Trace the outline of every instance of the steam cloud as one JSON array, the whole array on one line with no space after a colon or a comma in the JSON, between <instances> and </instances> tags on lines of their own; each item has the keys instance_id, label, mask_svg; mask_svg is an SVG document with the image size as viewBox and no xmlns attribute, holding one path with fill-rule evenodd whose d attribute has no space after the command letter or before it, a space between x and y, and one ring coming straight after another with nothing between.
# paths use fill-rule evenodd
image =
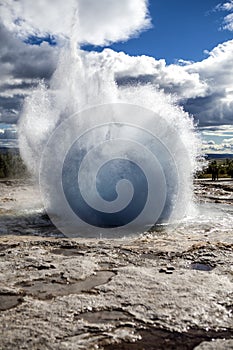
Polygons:
<instances>
[{"instance_id":1,"label":"steam cloud","mask_svg":"<svg viewBox=\"0 0 233 350\"><path fill-rule=\"evenodd\" d=\"M99 44L126 39L149 26L150 22L147 11L147 2L140 0L117 1L104 0L99 2L82 0L56 3L56 7L52 2L39 0L32 6L29 0L20 2L7 2L4 7L5 15L4 20L6 26L23 37L30 35L57 35L60 40L60 51L57 67L48 85L41 81L31 95L26 98L19 124L19 140L21 153L28 167L36 176L40 175L46 209L52 217L61 217L60 223L70 223L68 228L62 226L61 230L67 235L77 235L77 222L74 213L88 212L76 206L75 200L77 192L82 204L81 189L87 189L83 192L90 199L91 207L99 209L100 203L104 202L103 208L107 208L114 199L117 191L112 187L106 193L106 180L114 168L117 173L108 180L114 179L117 187L119 179L132 179L133 188L136 198L140 198L140 193L144 193L145 203L141 199L132 204L132 186L126 191L124 185L116 199L124 217L117 215L118 219L112 226L127 226L127 220L145 225L155 223L160 217L152 217L154 205L148 205L152 197L157 198L161 207L157 212L167 219L174 210L176 219L182 217L185 213L183 208L189 209L192 205L192 175L196 167L196 159L199 149L198 141L193 131L193 121L183 109L175 104L175 100L158 89L154 84L118 85L115 81L121 79L120 72L122 68L118 66L118 77L114 74L116 62L113 54L109 55L107 50L101 54L84 52L77 46L83 43ZM75 176L77 169L71 166L76 163L80 164L82 175L78 183L80 191L75 191ZM105 216L102 209L101 215L94 220L95 225L103 228ZM159 185L155 184L152 173L147 164L154 164L154 174L158 174ZM79 139L81 129L86 135L84 145ZM123 203L129 203L130 207L130 215L126 214ZM98 188L99 194L92 198L91 188ZM122 60L133 62L136 68L137 59L126 57ZM78 145L70 154L71 141ZM91 174L90 182L96 179L96 184L85 183ZM115 106L136 106L125 110ZM60 13L66 14L64 21L60 22ZM104 112L96 106L109 106ZM95 158L99 160L98 167L93 168ZM60 183L65 184L59 191L55 190ZM205 90L205 84L200 83L200 90ZM129 171L125 167L125 163L131 164ZM90 151L98 155L90 158ZM137 204L139 204L143 215L138 211ZM101 130L103 123L109 126ZM94 215L99 215L100 210L96 210ZM119 140L125 147L119 147ZM104 184L97 184L104 178ZM71 203L72 211L66 204ZM94 133L89 131L89 127L94 129ZM191 79L196 80L195 72ZM105 147L99 151L103 142ZM190 77L184 72L185 79ZM69 169L73 170L71 178ZM124 197L128 192L129 198ZM108 223L113 221L111 216ZM68 161L65 154L69 154ZM89 218L93 219L92 213Z\"/></svg>"},{"instance_id":2,"label":"steam cloud","mask_svg":"<svg viewBox=\"0 0 233 350\"><path fill-rule=\"evenodd\" d=\"M0 10L1 23L0 28L0 38L1 42L0 61L1 78L0 87L0 121L16 123L25 96L31 93L31 87L38 83L38 78L48 80L56 68L59 50L70 35L72 28L68 26L71 20L80 30L76 34L76 41L81 40L95 44L118 40L126 40L130 37L138 34L150 26L150 19L148 13L146 1L110 1L94 1L83 0L79 2L82 13L80 17L80 27L74 9L77 8L78 1L71 0L66 2L59 0L55 2L42 0L32 3L28 0L15 1L11 0L2 0ZM232 100L233 48L233 40L229 40L206 53L207 58L200 62L189 62L180 60L175 64L167 65L164 59L157 60L152 57L142 56L132 57L123 53L117 53L111 50L104 50L101 58L103 65L107 64L111 65L118 85L150 83L155 86L176 97L177 103L181 105L199 121L199 125L204 126L227 124L232 124L233 105ZM23 43L18 37L27 41L29 36L49 36L54 36L59 45L51 47L44 41L40 46ZM228 1L218 6L218 10L229 11L228 20L229 25L224 28L230 30L232 23L232 1ZM88 58L94 60L98 53L94 53Z\"/></svg>"}]
</instances>

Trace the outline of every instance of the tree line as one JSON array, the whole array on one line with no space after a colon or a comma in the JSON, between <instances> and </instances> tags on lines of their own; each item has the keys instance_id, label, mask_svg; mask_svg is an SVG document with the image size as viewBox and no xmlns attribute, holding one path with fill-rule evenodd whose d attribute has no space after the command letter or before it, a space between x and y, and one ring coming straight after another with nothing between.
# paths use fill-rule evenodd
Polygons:
<instances>
[{"instance_id":1,"label":"tree line","mask_svg":"<svg viewBox=\"0 0 233 350\"><path fill-rule=\"evenodd\" d=\"M212 176L214 170L218 172L218 177L228 177L233 178L233 159L231 159L225 158L227 159L223 159L213 160L208 162L208 166L201 172L200 172L196 175L201 178L203 177L205 178L206 177L207 178Z\"/></svg>"},{"instance_id":2,"label":"tree line","mask_svg":"<svg viewBox=\"0 0 233 350\"><path fill-rule=\"evenodd\" d=\"M0 178L20 178L24 177L28 174L27 169L22 159L19 154L17 154L8 152L6 153L0 153Z\"/></svg>"},{"instance_id":3,"label":"tree line","mask_svg":"<svg viewBox=\"0 0 233 350\"><path fill-rule=\"evenodd\" d=\"M9 152L4 153L0 153L0 178L21 178L29 175L26 167L22 159L19 154L20 153L14 152ZM233 178L233 159L227 159L229 158L221 160L213 160L208 162L208 166L202 171L197 173L196 176L201 178L210 177L212 176L213 170L217 168L219 177L229 177Z\"/></svg>"}]
</instances>

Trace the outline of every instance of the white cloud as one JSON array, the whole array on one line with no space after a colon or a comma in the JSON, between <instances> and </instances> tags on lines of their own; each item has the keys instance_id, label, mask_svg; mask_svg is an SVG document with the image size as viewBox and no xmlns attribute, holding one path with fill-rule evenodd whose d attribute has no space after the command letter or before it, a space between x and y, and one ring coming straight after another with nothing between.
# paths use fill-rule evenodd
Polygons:
<instances>
[{"instance_id":1,"label":"white cloud","mask_svg":"<svg viewBox=\"0 0 233 350\"><path fill-rule=\"evenodd\" d=\"M200 81L205 81L208 87L206 90L205 96L196 98L192 98L185 102L185 107L191 112L198 117L202 125L233 124L233 96L232 92L233 58L233 40L230 41L220 44L211 51L206 59L200 62L197 62L184 67L187 73L191 74L195 73L198 74Z\"/></svg>"},{"instance_id":2,"label":"white cloud","mask_svg":"<svg viewBox=\"0 0 233 350\"><path fill-rule=\"evenodd\" d=\"M167 65L165 60L157 60L152 57L144 56L130 56L122 52L118 53L106 48L102 53L93 52L85 53L86 57L90 65L94 67L97 61L114 73L115 79L119 85L136 84L151 84L165 91L165 93L172 94L174 98L190 112L200 121L200 125L206 125L233 124L233 89L232 85L233 65L233 40L219 45L210 52L208 57L203 61L194 63L190 62L184 65L177 64ZM12 104L12 109L19 109L20 101L29 91L32 84L40 78L49 78L54 69L58 50L58 48L50 47L46 42L38 46L26 45L15 38L8 32L6 36L5 47L0 54L0 65L2 64L3 77L0 84L0 100L2 97L2 107L10 104L10 98L15 101L16 105ZM4 112L12 116L15 121L15 115ZM4 115L3 109L0 111Z\"/></svg>"},{"instance_id":3,"label":"white cloud","mask_svg":"<svg viewBox=\"0 0 233 350\"><path fill-rule=\"evenodd\" d=\"M233 69L233 40L232 40L219 45L209 52L207 58L199 62L185 62L185 65L176 64L166 65L165 60L156 60L152 57L142 56L133 57L122 53L117 53L111 50L104 50L101 54L95 53L89 54L89 60L93 59L97 55L102 56L103 64L111 66L115 73L115 77L119 84L126 84L149 83L157 87L174 96L178 102L182 105L200 121L200 125L208 125L233 124L233 87L232 83Z\"/></svg>"},{"instance_id":4,"label":"white cloud","mask_svg":"<svg viewBox=\"0 0 233 350\"><path fill-rule=\"evenodd\" d=\"M0 139L13 139L17 138L17 132L15 126L13 128L13 125L10 129L9 127L6 129L0 129Z\"/></svg>"},{"instance_id":5,"label":"white cloud","mask_svg":"<svg viewBox=\"0 0 233 350\"><path fill-rule=\"evenodd\" d=\"M223 29L226 29L230 31L233 31L233 13L228 14L227 16L225 16L224 20L224 24Z\"/></svg>"},{"instance_id":6,"label":"white cloud","mask_svg":"<svg viewBox=\"0 0 233 350\"><path fill-rule=\"evenodd\" d=\"M215 142L212 140L211 140L206 143L209 145L215 145Z\"/></svg>"},{"instance_id":7,"label":"white cloud","mask_svg":"<svg viewBox=\"0 0 233 350\"><path fill-rule=\"evenodd\" d=\"M224 144L228 144L233 146L233 138L228 138L230 139L224 139L223 142Z\"/></svg>"},{"instance_id":8,"label":"white cloud","mask_svg":"<svg viewBox=\"0 0 233 350\"><path fill-rule=\"evenodd\" d=\"M202 148L205 153L233 153L233 126L227 125L221 125L223 126L205 127L201 128L201 132L203 140L202 143Z\"/></svg>"},{"instance_id":9,"label":"white cloud","mask_svg":"<svg viewBox=\"0 0 233 350\"><path fill-rule=\"evenodd\" d=\"M84 54L88 57L89 64L95 65L97 55L102 65L112 71L118 84L122 86L129 84L151 84L169 94L189 112L194 115L201 125L233 124L233 87L232 83L233 69L233 40L219 45L207 53L207 58L200 62L185 61L181 59L175 64L167 65L165 59L157 60L152 57L144 56L130 56L122 52L118 53L106 48L102 53L93 52ZM1 0L0 11L0 17L5 26L0 26L0 40L1 44L0 59L1 80L0 85L0 120L16 122L24 97L31 91L31 87L37 83L39 79L49 79L55 68L59 47L51 47L45 42L40 45L28 45L21 41L14 33L18 32L23 38L29 34L40 35L52 34L64 36L69 34L69 21L77 4L77 0L62 1L37 0L32 4L31 0ZM88 0L79 0L80 6L80 27L79 36L81 40L97 44L102 44L108 41L124 40L144 29L149 25L146 0ZM228 11L232 9L233 0L222 5ZM77 14L73 22L77 26Z\"/></svg>"},{"instance_id":10,"label":"white cloud","mask_svg":"<svg viewBox=\"0 0 233 350\"><path fill-rule=\"evenodd\" d=\"M147 0L70 0L66 1L62 0L50 1L52 0L39 0L35 1L27 0L13 1L15 0L2 0L1 13L1 18L5 26L12 31L16 32L22 37L26 37L30 35L44 36L50 34L60 37L68 37L72 36L72 32L74 32L79 42L97 45L103 45L110 42L126 40L133 36L137 35L140 31L147 29L150 25L150 20L147 8Z\"/></svg>"},{"instance_id":11,"label":"white cloud","mask_svg":"<svg viewBox=\"0 0 233 350\"><path fill-rule=\"evenodd\" d=\"M209 144L203 143L202 148L203 152L208 154L215 153L220 153L224 154L227 153L232 154L233 152L233 144L226 143L216 144Z\"/></svg>"},{"instance_id":12,"label":"white cloud","mask_svg":"<svg viewBox=\"0 0 233 350\"><path fill-rule=\"evenodd\" d=\"M231 14L226 15L223 20L223 24L222 29L226 30L233 31L233 13L229 13ZM230 1L223 3L218 4L216 7L217 10L221 11L225 11L229 12L233 11L233 0L230 0Z\"/></svg>"},{"instance_id":13,"label":"white cloud","mask_svg":"<svg viewBox=\"0 0 233 350\"><path fill-rule=\"evenodd\" d=\"M37 84L39 79L45 78L49 78L53 72L56 64L55 63L57 58L58 48L53 48L46 43L43 43L39 46L35 45L31 46L26 44L17 38L11 33L0 23L0 41L1 45L0 56L0 69L1 73L0 88L0 121L13 122L17 120L20 109L22 105L23 98L30 92L31 88Z\"/></svg>"},{"instance_id":14,"label":"white cloud","mask_svg":"<svg viewBox=\"0 0 233 350\"><path fill-rule=\"evenodd\" d=\"M161 60L157 60L152 57L144 56L130 56L122 52L119 53L109 49L105 49L102 53L95 53L97 52L88 53L88 59L90 63L95 62L97 55L102 61L104 66L111 67L115 74L115 78L120 85L142 83L150 83L170 94L173 94L178 99L184 99L205 96L208 90L208 86L205 81L200 79L199 73L186 71L183 66L173 64L171 65L166 65L166 61L162 59Z\"/></svg>"},{"instance_id":15,"label":"white cloud","mask_svg":"<svg viewBox=\"0 0 233 350\"><path fill-rule=\"evenodd\" d=\"M221 4L220 2L219 6L218 4L216 8L219 10L222 10L229 11L233 9L233 0L229 0L231 1Z\"/></svg>"}]
</instances>

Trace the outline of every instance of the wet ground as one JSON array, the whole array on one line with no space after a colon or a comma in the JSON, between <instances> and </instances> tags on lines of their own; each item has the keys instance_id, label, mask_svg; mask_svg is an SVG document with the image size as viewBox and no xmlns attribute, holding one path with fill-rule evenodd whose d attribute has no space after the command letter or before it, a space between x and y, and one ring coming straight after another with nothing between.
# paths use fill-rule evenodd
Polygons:
<instances>
[{"instance_id":1,"label":"wet ground","mask_svg":"<svg viewBox=\"0 0 233 350\"><path fill-rule=\"evenodd\" d=\"M221 179L218 181L211 181L210 179L204 180L196 180L195 185L195 192L199 199L200 200L205 202L207 201L211 202L220 203L233 204L233 179L225 178L226 179Z\"/></svg>"},{"instance_id":2,"label":"wet ground","mask_svg":"<svg viewBox=\"0 0 233 350\"><path fill-rule=\"evenodd\" d=\"M233 239L233 207L230 199L233 193L233 184L230 180L217 183L197 181L195 189L201 209L199 217L173 227L161 227L152 232L132 238L118 239L66 239L53 227L42 210L37 191L33 184L11 182L1 182L0 208L0 349L107 349L210 350L233 349L233 259L232 255ZM211 209L212 218L206 214Z\"/></svg>"}]
</instances>

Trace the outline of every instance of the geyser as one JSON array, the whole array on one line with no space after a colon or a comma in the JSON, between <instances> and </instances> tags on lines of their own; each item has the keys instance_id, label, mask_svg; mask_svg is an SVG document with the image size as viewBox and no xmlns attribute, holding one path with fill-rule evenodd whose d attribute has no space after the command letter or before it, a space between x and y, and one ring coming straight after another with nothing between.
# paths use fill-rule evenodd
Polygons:
<instances>
[{"instance_id":1,"label":"geyser","mask_svg":"<svg viewBox=\"0 0 233 350\"><path fill-rule=\"evenodd\" d=\"M116 84L111 60L106 50L101 53L82 51L77 45L77 23L71 26L73 32L63 45L57 67L47 87L42 81L37 89L26 99L19 125L19 140L21 153L30 171L40 179L41 190L46 210L54 223L64 234L71 237L80 236L96 237L101 234L106 237L114 237L147 230L156 223L178 220L185 216L192 209L192 176L196 166L196 158L198 150L198 142L193 131L193 122L187 113L173 103L171 97L157 90L152 84L120 87Z\"/></svg>"}]
</instances>

